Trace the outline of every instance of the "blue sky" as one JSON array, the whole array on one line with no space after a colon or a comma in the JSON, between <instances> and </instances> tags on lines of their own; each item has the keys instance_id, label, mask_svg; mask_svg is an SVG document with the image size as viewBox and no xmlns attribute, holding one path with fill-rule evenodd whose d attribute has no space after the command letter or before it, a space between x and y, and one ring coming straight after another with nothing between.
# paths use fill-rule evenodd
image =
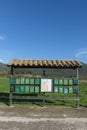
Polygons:
<instances>
[{"instance_id":1,"label":"blue sky","mask_svg":"<svg viewBox=\"0 0 87 130\"><path fill-rule=\"evenodd\" d=\"M24 58L29 59L27 58L40 59L76 59L81 61L85 63L87 63L87 0L0 0L0 61L4 62L8 62L10 60L14 58Z\"/></svg>"}]
</instances>

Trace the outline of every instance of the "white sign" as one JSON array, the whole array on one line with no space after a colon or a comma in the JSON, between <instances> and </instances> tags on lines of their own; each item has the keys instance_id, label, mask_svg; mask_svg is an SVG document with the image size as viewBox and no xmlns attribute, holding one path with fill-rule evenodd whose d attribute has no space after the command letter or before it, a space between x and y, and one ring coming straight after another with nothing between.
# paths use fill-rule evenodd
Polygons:
<instances>
[{"instance_id":1,"label":"white sign","mask_svg":"<svg viewBox=\"0 0 87 130\"><path fill-rule=\"evenodd\" d=\"M52 92L52 79L41 79L41 92Z\"/></svg>"}]
</instances>

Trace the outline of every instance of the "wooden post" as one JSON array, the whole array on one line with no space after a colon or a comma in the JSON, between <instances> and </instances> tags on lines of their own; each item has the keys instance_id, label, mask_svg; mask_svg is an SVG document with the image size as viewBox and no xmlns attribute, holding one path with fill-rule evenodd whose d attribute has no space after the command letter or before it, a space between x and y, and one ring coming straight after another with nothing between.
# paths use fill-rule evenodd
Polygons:
<instances>
[{"instance_id":1,"label":"wooden post","mask_svg":"<svg viewBox=\"0 0 87 130\"><path fill-rule=\"evenodd\" d=\"M45 76L46 75L45 70L43 72L43 76Z\"/></svg>"},{"instance_id":2,"label":"wooden post","mask_svg":"<svg viewBox=\"0 0 87 130\"><path fill-rule=\"evenodd\" d=\"M77 96L78 100L77 99L76 104L76 105L78 109L80 105L78 104L80 104L79 95L79 69L77 67L77 73L78 85L78 92L76 96Z\"/></svg>"},{"instance_id":3,"label":"wooden post","mask_svg":"<svg viewBox=\"0 0 87 130\"><path fill-rule=\"evenodd\" d=\"M77 67L77 77L79 80L79 71Z\"/></svg>"},{"instance_id":4,"label":"wooden post","mask_svg":"<svg viewBox=\"0 0 87 130\"><path fill-rule=\"evenodd\" d=\"M10 91L9 104L11 107L12 105L12 92ZM13 75L13 66L11 66L11 78ZM11 86L10 85L10 87L11 87ZM10 89L11 91L11 88Z\"/></svg>"},{"instance_id":5,"label":"wooden post","mask_svg":"<svg viewBox=\"0 0 87 130\"><path fill-rule=\"evenodd\" d=\"M12 92L10 92L9 103L10 106L12 106Z\"/></svg>"},{"instance_id":6,"label":"wooden post","mask_svg":"<svg viewBox=\"0 0 87 130\"><path fill-rule=\"evenodd\" d=\"M43 107L45 104L45 92L43 92Z\"/></svg>"},{"instance_id":7,"label":"wooden post","mask_svg":"<svg viewBox=\"0 0 87 130\"><path fill-rule=\"evenodd\" d=\"M13 66L11 66L11 76L13 76Z\"/></svg>"}]
</instances>

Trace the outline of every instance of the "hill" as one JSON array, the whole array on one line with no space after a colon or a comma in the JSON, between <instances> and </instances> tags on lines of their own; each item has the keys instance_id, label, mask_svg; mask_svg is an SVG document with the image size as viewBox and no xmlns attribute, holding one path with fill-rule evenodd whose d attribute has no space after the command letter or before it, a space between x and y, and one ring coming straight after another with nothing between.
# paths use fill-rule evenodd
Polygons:
<instances>
[{"instance_id":1,"label":"hill","mask_svg":"<svg viewBox=\"0 0 87 130\"><path fill-rule=\"evenodd\" d=\"M8 70L8 68L6 64L0 62L0 70Z\"/></svg>"},{"instance_id":2,"label":"hill","mask_svg":"<svg viewBox=\"0 0 87 130\"><path fill-rule=\"evenodd\" d=\"M39 70L35 69L16 69L15 72L17 74L21 73L19 74L24 74L39 75L43 75L43 71L45 71L46 76L49 77L63 77L64 76L65 77L70 76L68 77L73 76L77 75L76 74L76 71L75 71L68 69L37 69ZM10 69L9 66L8 68L6 64L2 63L0 63L0 76L8 76L10 73ZM79 69L80 80L81 79L87 79L87 64L84 64L84 62L82 68Z\"/></svg>"},{"instance_id":3,"label":"hill","mask_svg":"<svg viewBox=\"0 0 87 130\"><path fill-rule=\"evenodd\" d=\"M0 62L0 76L4 76L9 74L10 67L9 69L6 64Z\"/></svg>"},{"instance_id":4,"label":"hill","mask_svg":"<svg viewBox=\"0 0 87 130\"><path fill-rule=\"evenodd\" d=\"M83 64L82 68L80 68L79 72L81 80L82 79L86 79L87 81L87 64Z\"/></svg>"}]
</instances>

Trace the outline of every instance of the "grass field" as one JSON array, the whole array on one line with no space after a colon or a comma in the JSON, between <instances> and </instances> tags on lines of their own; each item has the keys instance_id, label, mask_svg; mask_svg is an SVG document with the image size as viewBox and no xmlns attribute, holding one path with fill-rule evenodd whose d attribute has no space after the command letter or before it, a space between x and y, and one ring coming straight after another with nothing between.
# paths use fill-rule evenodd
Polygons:
<instances>
[{"instance_id":1,"label":"grass field","mask_svg":"<svg viewBox=\"0 0 87 130\"><path fill-rule=\"evenodd\" d=\"M87 82L79 82L79 88L80 94L79 92L80 100L80 106L82 106L87 107ZM5 93L9 93L9 88L10 90L9 83L9 78L4 77L0 77L0 92ZM48 104L59 105L71 105L72 106L76 104L72 101L59 101L55 102L57 101L52 102L50 100ZM58 94L50 93L52 94L47 94L47 96L52 96L53 97L57 95ZM68 96L71 97L71 95L70 94L68 94L64 96ZM65 95L61 95L59 96L63 96Z\"/></svg>"},{"instance_id":2,"label":"grass field","mask_svg":"<svg viewBox=\"0 0 87 130\"><path fill-rule=\"evenodd\" d=\"M9 78L4 77L0 77L0 92L9 92Z\"/></svg>"}]
</instances>

